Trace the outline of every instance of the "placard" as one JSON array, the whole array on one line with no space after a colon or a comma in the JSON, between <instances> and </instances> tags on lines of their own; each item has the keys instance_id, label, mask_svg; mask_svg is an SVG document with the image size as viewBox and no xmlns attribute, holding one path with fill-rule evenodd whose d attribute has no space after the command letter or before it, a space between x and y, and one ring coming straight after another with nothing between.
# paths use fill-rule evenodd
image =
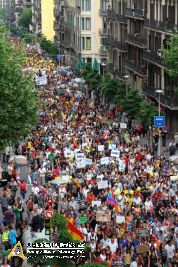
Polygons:
<instances>
[{"instance_id":1,"label":"placard","mask_svg":"<svg viewBox=\"0 0 178 267\"><path fill-rule=\"evenodd\" d=\"M71 180L71 176L67 175L62 175L61 178L61 182L63 182L67 183Z\"/></svg>"},{"instance_id":2,"label":"placard","mask_svg":"<svg viewBox=\"0 0 178 267\"><path fill-rule=\"evenodd\" d=\"M116 218L116 223L121 224L125 222L125 217L123 216L117 215Z\"/></svg>"},{"instance_id":3,"label":"placard","mask_svg":"<svg viewBox=\"0 0 178 267\"><path fill-rule=\"evenodd\" d=\"M92 159L88 158L85 158L85 161L86 165L92 165L93 161L92 163Z\"/></svg>"},{"instance_id":4,"label":"placard","mask_svg":"<svg viewBox=\"0 0 178 267\"><path fill-rule=\"evenodd\" d=\"M96 221L106 222L110 222L111 220L111 211L106 210L104 211L97 211L96 214Z\"/></svg>"},{"instance_id":5,"label":"placard","mask_svg":"<svg viewBox=\"0 0 178 267\"><path fill-rule=\"evenodd\" d=\"M170 176L170 181L172 181L173 182L178 180L178 176Z\"/></svg>"},{"instance_id":6,"label":"placard","mask_svg":"<svg viewBox=\"0 0 178 267\"><path fill-rule=\"evenodd\" d=\"M101 181L97 183L98 187L98 189L104 189L110 187L108 185L108 181Z\"/></svg>"},{"instance_id":7,"label":"placard","mask_svg":"<svg viewBox=\"0 0 178 267\"><path fill-rule=\"evenodd\" d=\"M108 164L109 164L110 160L109 162L109 157L103 157L103 159L102 157L100 161L101 165Z\"/></svg>"},{"instance_id":8,"label":"placard","mask_svg":"<svg viewBox=\"0 0 178 267\"><path fill-rule=\"evenodd\" d=\"M66 150L65 152L64 150L64 157L66 158L70 158L74 157L74 152L70 150Z\"/></svg>"},{"instance_id":9,"label":"placard","mask_svg":"<svg viewBox=\"0 0 178 267\"><path fill-rule=\"evenodd\" d=\"M148 252L149 252L150 248L149 245L145 244L139 246L137 246L136 249L137 254L142 254Z\"/></svg>"},{"instance_id":10,"label":"placard","mask_svg":"<svg viewBox=\"0 0 178 267\"><path fill-rule=\"evenodd\" d=\"M80 223L86 223L88 220L87 216L84 216L80 217Z\"/></svg>"},{"instance_id":11,"label":"placard","mask_svg":"<svg viewBox=\"0 0 178 267\"><path fill-rule=\"evenodd\" d=\"M48 76L44 75L40 77L38 76L36 76L36 85L39 86L46 85L47 83L47 77Z\"/></svg>"},{"instance_id":12,"label":"placard","mask_svg":"<svg viewBox=\"0 0 178 267\"><path fill-rule=\"evenodd\" d=\"M100 152L104 151L104 145L98 145L98 151Z\"/></svg>"},{"instance_id":13,"label":"placard","mask_svg":"<svg viewBox=\"0 0 178 267\"><path fill-rule=\"evenodd\" d=\"M137 231L137 235L139 235L139 237L149 237L150 235L149 231L146 229L138 229Z\"/></svg>"},{"instance_id":14,"label":"placard","mask_svg":"<svg viewBox=\"0 0 178 267\"><path fill-rule=\"evenodd\" d=\"M83 160L85 158L85 154L83 153L77 153L76 156L75 156L77 161Z\"/></svg>"},{"instance_id":15,"label":"placard","mask_svg":"<svg viewBox=\"0 0 178 267\"><path fill-rule=\"evenodd\" d=\"M115 157L119 158L120 156L120 151L118 150L111 150L111 157Z\"/></svg>"},{"instance_id":16,"label":"placard","mask_svg":"<svg viewBox=\"0 0 178 267\"><path fill-rule=\"evenodd\" d=\"M109 144L109 147L107 147L111 150L116 150L116 144Z\"/></svg>"},{"instance_id":17,"label":"placard","mask_svg":"<svg viewBox=\"0 0 178 267\"><path fill-rule=\"evenodd\" d=\"M85 168L86 166L86 165L85 161L80 161L76 163L76 167L79 169L80 168Z\"/></svg>"},{"instance_id":18,"label":"placard","mask_svg":"<svg viewBox=\"0 0 178 267\"><path fill-rule=\"evenodd\" d=\"M102 206L101 205L101 201L99 200L97 201L92 201L92 207L94 207L96 205L98 207Z\"/></svg>"},{"instance_id":19,"label":"placard","mask_svg":"<svg viewBox=\"0 0 178 267\"><path fill-rule=\"evenodd\" d=\"M120 129L127 129L127 123L120 123Z\"/></svg>"}]
</instances>

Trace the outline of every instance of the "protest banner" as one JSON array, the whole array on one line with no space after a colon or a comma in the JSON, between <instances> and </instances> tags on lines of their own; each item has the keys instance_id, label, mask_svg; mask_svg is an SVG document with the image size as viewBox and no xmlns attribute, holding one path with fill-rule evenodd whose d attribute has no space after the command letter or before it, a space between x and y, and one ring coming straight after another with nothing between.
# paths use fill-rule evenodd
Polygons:
<instances>
[{"instance_id":1,"label":"protest banner","mask_svg":"<svg viewBox=\"0 0 178 267\"><path fill-rule=\"evenodd\" d=\"M123 216L117 215L116 218L116 223L121 224L125 222L125 217Z\"/></svg>"},{"instance_id":2,"label":"protest banner","mask_svg":"<svg viewBox=\"0 0 178 267\"><path fill-rule=\"evenodd\" d=\"M85 161L86 165L92 165L93 161L92 163L92 159L88 158L85 158Z\"/></svg>"},{"instance_id":3,"label":"protest banner","mask_svg":"<svg viewBox=\"0 0 178 267\"><path fill-rule=\"evenodd\" d=\"M120 129L127 129L127 123L120 123Z\"/></svg>"},{"instance_id":4,"label":"protest banner","mask_svg":"<svg viewBox=\"0 0 178 267\"><path fill-rule=\"evenodd\" d=\"M116 150L116 144L109 144L109 148L108 146L109 150Z\"/></svg>"},{"instance_id":5,"label":"protest banner","mask_svg":"<svg viewBox=\"0 0 178 267\"><path fill-rule=\"evenodd\" d=\"M47 84L47 78L46 74L42 76L36 76L36 85L38 86L42 86Z\"/></svg>"},{"instance_id":6,"label":"protest banner","mask_svg":"<svg viewBox=\"0 0 178 267\"><path fill-rule=\"evenodd\" d=\"M85 168L86 166L86 165L85 161L79 161L76 163L76 167L79 169L80 168Z\"/></svg>"},{"instance_id":7,"label":"protest banner","mask_svg":"<svg viewBox=\"0 0 178 267\"><path fill-rule=\"evenodd\" d=\"M98 151L100 152L104 151L104 145L98 145Z\"/></svg>"},{"instance_id":8,"label":"protest banner","mask_svg":"<svg viewBox=\"0 0 178 267\"><path fill-rule=\"evenodd\" d=\"M85 154L83 153L77 153L75 157L77 161L80 161L84 159L85 158Z\"/></svg>"},{"instance_id":9,"label":"protest banner","mask_svg":"<svg viewBox=\"0 0 178 267\"><path fill-rule=\"evenodd\" d=\"M150 234L148 230L146 229L138 229L136 232L136 234L140 237L149 237Z\"/></svg>"},{"instance_id":10,"label":"protest banner","mask_svg":"<svg viewBox=\"0 0 178 267\"><path fill-rule=\"evenodd\" d=\"M149 252L150 248L149 245L145 244L139 246L137 246L136 249L137 254L142 254L148 252Z\"/></svg>"},{"instance_id":11,"label":"protest banner","mask_svg":"<svg viewBox=\"0 0 178 267\"><path fill-rule=\"evenodd\" d=\"M104 211L97 211L96 214L96 221L106 222L110 222L111 220L111 211L106 210Z\"/></svg>"},{"instance_id":12,"label":"protest banner","mask_svg":"<svg viewBox=\"0 0 178 267\"><path fill-rule=\"evenodd\" d=\"M99 200L97 201L92 201L92 206L93 208L96 204L97 207L101 206L101 201Z\"/></svg>"},{"instance_id":13,"label":"protest banner","mask_svg":"<svg viewBox=\"0 0 178 267\"><path fill-rule=\"evenodd\" d=\"M98 189L104 189L110 187L108 185L108 181L101 181L97 183L98 185Z\"/></svg>"},{"instance_id":14,"label":"protest banner","mask_svg":"<svg viewBox=\"0 0 178 267\"><path fill-rule=\"evenodd\" d=\"M116 150L111 150L111 157L115 157L119 158L120 156L120 151Z\"/></svg>"},{"instance_id":15,"label":"protest banner","mask_svg":"<svg viewBox=\"0 0 178 267\"><path fill-rule=\"evenodd\" d=\"M87 216L84 216L80 217L80 223L86 223L88 220Z\"/></svg>"},{"instance_id":16,"label":"protest banner","mask_svg":"<svg viewBox=\"0 0 178 267\"><path fill-rule=\"evenodd\" d=\"M65 158L69 158L74 157L74 152L70 150L66 150L65 152L64 150L64 156Z\"/></svg>"},{"instance_id":17,"label":"protest banner","mask_svg":"<svg viewBox=\"0 0 178 267\"><path fill-rule=\"evenodd\" d=\"M103 157L103 159L102 157L100 161L101 165L108 164L109 164L110 160L109 162L109 157Z\"/></svg>"}]
</instances>

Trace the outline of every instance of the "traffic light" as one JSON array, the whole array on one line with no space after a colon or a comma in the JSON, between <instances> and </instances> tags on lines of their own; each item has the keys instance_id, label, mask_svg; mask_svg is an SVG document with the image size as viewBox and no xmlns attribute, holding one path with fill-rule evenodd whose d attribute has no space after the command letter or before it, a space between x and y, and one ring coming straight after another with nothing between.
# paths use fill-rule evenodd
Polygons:
<instances>
[{"instance_id":1,"label":"traffic light","mask_svg":"<svg viewBox=\"0 0 178 267\"><path fill-rule=\"evenodd\" d=\"M51 233L51 224L50 226L51 222L50 224L50 218L45 218L45 235L50 235Z\"/></svg>"}]
</instances>

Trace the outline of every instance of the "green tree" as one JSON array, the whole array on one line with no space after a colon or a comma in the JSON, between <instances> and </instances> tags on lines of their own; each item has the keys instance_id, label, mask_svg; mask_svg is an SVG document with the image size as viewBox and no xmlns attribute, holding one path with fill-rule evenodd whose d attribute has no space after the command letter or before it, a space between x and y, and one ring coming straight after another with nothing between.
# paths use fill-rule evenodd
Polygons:
<instances>
[{"instance_id":1,"label":"green tree","mask_svg":"<svg viewBox=\"0 0 178 267\"><path fill-rule=\"evenodd\" d=\"M141 100L140 106L139 115L138 115L141 122L144 128L148 127L146 126L151 126L153 123L154 116L157 115L158 112L156 107L153 103L145 101L144 99L142 102Z\"/></svg>"},{"instance_id":2,"label":"green tree","mask_svg":"<svg viewBox=\"0 0 178 267\"><path fill-rule=\"evenodd\" d=\"M22 66L25 58L23 43L18 49L14 49L12 44L9 40L9 36L7 31L5 27L1 25L0 30L0 52L1 56L0 65L0 95L1 93L0 102L0 150L4 148L8 144L17 141L19 137L24 136L35 126L37 117L37 99L38 99L36 91L34 91L34 84L32 76L28 76L24 74Z\"/></svg>"},{"instance_id":3,"label":"green tree","mask_svg":"<svg viewBox=\"0 0 178 267\"><path fill-rule=\"evenodd\" d=\"M5 9L4 8L0 8L0 19L6 18L5 17Z\"/></svg>"},{"instance_id":4,"label":"green tree","mask_svg":"<svg viewBox=\"0 0 178 267\"><path fill-rule=\"evenodd\" d=\"M98 71L96 69L92 69L91 65L87 64L84 69L82 73L82 76L91 89L97 89L101 86L100 85L102 78Z\"/></svg>"},{"instance_id":5,"label":"green tree","mask_svg":"<svg viewBox=\"0 0 178 267\"><path fill-rule=\"evenodd\" d=\"M81 265L77 266L80 267L107 267L108 265L108 264L104 262L100 263L94 263L96 262L92 263L88 263Z\"/></svg>"},{"instance_id":6,"label":"green tree","mask_svg":"<svg viewBox=\"0 0 178 267\"><path fill-rule=\"evenodd\" d=\"M178 48L177 50L178 44L178 37L177 35L172 37L171 38L169 41L168 40L165 47L160 50L163 52L164 62L166 69L166 71L170 77L175 78L177 78L178 76Z\"/></svg>"},{"instance_id":7,"label":"green tree","mask_svg":"<svg viewBox=\"0 0 178 267\"><path fill-rule=\"evenodd\" d=\"M28 7L24 8L19 18L19 25L28 30L29 30L29 26L32 22L32 13L31 8L26 8Z\"/></svg>"},{"instance_id":8,"label":"green tree","mask_svg":"<svg viewBox=\"0 0 178 267\"><path fill-rule=\"evenodd\" d=\"M56 56L58 53L58 46L54 43L49 40L48 41L46 37L42 35L40 38L40 43L41 49L45 51L47 53L51 55Z\"/></svg>"},{"instance_id":9,"label":"green tree","mask_svg":"<svg viewBox=\"0 0 178 267\"><path fill-rule=\"evenodd\" d=\"M140 96L139 96L137 91L135 91L131 90L128 94L126 98L125 96L124 98L119 100L118 103L121 107L122 110L126 113L127 117L131 117L129 118L133 119L137 116L138 116L140 109L141 102L142 100Z\"/></svg>"}]
</instances>

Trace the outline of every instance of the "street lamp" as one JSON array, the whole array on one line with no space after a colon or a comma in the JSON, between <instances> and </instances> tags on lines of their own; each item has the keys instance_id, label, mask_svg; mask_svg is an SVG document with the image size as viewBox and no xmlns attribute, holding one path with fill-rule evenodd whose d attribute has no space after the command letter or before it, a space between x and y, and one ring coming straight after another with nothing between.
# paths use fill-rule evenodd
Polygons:
<instances>
[{"instance_id":1,"label":"street lamp","mask_svg":"<svg viewBox=\"0 0 178 267\"><path fill-rule=\"evenodd\" d=\"M126 75L124 77L126 80L126 98L128 94L128 79L132 76Z\"/></svg>"},{"instance_id":2,"label":"street lamp","mask_svg":"<svg viewBox=\"0 0 178 267\"><path fill-rule=\"evenodd\" d=\"M103 75L103 80L104 78L104 67L107 65L103 62L101 63L102 69L103 74L102 72Z\"/></svg>"},{"instance_id":3,"label":"street lamp","mask_svg":"<svg viewBox=\"0 0 178 267\"><path fill-rule=\"evenodd\" d=\"M161 90L157 90L154 92L158 93L159 97L158 106L158 111L160 117L160 95L164 92ZM161 139L159 135L158 146L158 155L160 158L161 152Z\"/></svg>"}]
</instances>

